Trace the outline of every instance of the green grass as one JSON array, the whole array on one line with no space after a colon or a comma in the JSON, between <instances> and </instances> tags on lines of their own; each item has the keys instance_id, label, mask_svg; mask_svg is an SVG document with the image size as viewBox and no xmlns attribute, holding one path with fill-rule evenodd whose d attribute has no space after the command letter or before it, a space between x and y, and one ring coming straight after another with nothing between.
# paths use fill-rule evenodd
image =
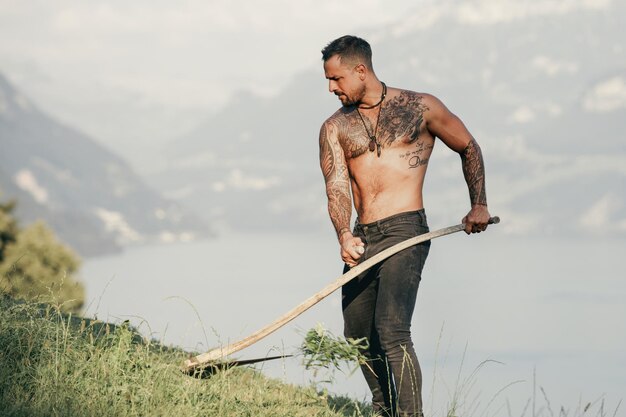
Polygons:
<instances>
[{"instance_id":1,"label":"green grass","mask_svg":"<svg viewBox=\"0 0 626 417\"><path fill-rule=\"evenodd\" d=\"M450 385L444 378L438 378L439 368L436 360L431 388L424 411L427 417L592 417L617 417L620 410L621 400L610 406L603 396L591 401L583 402L582 397L575 406L555 408L542 386L537 386L536 374L533 370L532 391L522 410L513 410L506 394L514 385L526 383L526 381L518 380L507 383L491 394L482 392L478 377L485 367L503 363L493 360L484 360L467 372L464 368L467 349L466 344L455 380ZM366 339L351 340L335 336L320 325L307 331L300 347L300 352L304 359L304 367L326 371L328 378L327 382L333 384L333 373L337 370L342 371L347 368L350 373L355 371L359 364L367 364L367 359L361 354L362 350L368 348ZM435 395L442 387L444 392L444 401L435 408ZM436 347L439 352L443 328Z\"/></svg>"},{"instance_id":2,"label":"green grass","mask_svg":"<svg viewBox=\"0 0 626 417\"><path fill-rule=\"evenodd\" d=\"M146 340L127 324L114 325L62 314L53 306L19 302L0 295L0 415L4 417L15 416L33 417L46 416L188 416L253 417L304 416L364 416L363 406L345 398L321 395L315 387L296 387L268 377L250 368L233 368L218 372L209 378L201 379L188 376L181 372L180 366L189 353Z\"/></svg>"},{"instance_id":3,"label":"green grass","mask_svg":"<svg viewBox=\"0 0 626 417\"><path fill-rule=\"evenodd\" d=\"M350 372L354 372L359 365L368 365L367 359L361 352L368 348L368 343L366 338L353 340L335 336L319 324L314 328L310 329L304 336L303 341L300 347L300 352L304 359L304 364L305 368L321 369L320 368L341 370L344 364L353 365L353 370Z\"/></svg>"},{"instance_id":4,"label":"green grass","mask_svg":"<svg viewBox=\"0 0 626 417\"><path fill-rule=\"evenodd\" d=\"M372 409L347 397L329 395L316 386L298 387L267 377L254 369L239 367L222 370L205 379L188 376L181 371L181 365L190 353L145 339L125 322L117 325L65 314L55 306L18 301L0 294L0 417L98 416L253 417L288 417L311 416L346 417L369 417ZM442 409L436 410L432 402L425 412L428 417L515 417L617 417L622 402L609 406L602 397L592 402L582 401L571 407L561 407L551 404L543 388L537 385L533 375L531 395L523 410L512 410L506 398L507 385L494 395L474 396L478 385L477 375L482 367L492 361L485 361L464 376L463 366L459 370L457 380L447 391L448 400ZM305 364L332 372L343 361L358 361L358 341L346 344L317 328L305 335L303 345ZM439 378L433 378L433 391L446 383Z\"/></svg>"}]
</instances>

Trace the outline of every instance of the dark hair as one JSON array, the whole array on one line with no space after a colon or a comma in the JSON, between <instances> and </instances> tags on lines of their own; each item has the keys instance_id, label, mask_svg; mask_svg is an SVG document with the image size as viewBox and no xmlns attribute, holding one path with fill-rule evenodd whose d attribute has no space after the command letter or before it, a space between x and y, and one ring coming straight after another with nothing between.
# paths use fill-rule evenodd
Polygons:
<instances>
[{"instance_id":1,"label":"dark hair","mask_svg":"<svg viewBox=\"0 0 626 417\"><path fill-rule=\"evenodd\" d=\"M339 54L340 61L349 60L347 61L352 61L356 64L361 63L370 69L372 69L372 53L371 48L368 42L358 37L350 35L346 35L334 40L322 49L322 60L325 62L334 56Z\"/></svg>"}]
</instances>

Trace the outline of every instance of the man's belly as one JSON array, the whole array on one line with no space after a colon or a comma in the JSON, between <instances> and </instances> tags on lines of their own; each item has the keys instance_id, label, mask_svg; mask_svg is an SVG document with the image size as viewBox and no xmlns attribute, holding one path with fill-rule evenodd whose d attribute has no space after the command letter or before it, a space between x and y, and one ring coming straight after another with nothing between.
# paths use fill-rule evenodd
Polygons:
<instances>
[{"instance_id":1,"label":"man's belly","mask_svg":"<svg viewBox=\"0 0 626 417\"><path fill-rule=\"evenodd\" d=\"M414 168L409 167L404 159L400 158L397 154L404 155L398 150L393 151L389 150L380 158L369 154L363 155L355 160L350 161L349 167L354 205L360 221L368 223L382 219L398 213L416 210L423 208L422 191L427 165Z\"/></svg>"},{"instance_id":2,"label":"man's belly","mask_svg":"<svg viewBox=\"0 0 626 417\"><path fill-rule=\"evenodd\" d=\"M362 192L360 196L355 195L355 206L360 223L370 223L399 213L423 209L423 203L421 187L411 190L411 191L391 193L387 192L365 195Z\"/></svg>"}]
</instances>

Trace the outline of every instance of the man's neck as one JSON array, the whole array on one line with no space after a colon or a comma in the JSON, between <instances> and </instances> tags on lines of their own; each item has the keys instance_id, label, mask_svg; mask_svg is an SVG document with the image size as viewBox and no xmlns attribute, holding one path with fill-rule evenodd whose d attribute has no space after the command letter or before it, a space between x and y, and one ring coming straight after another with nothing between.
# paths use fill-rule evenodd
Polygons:
<instances>
[{"instance_id":1,"label":"man's neck","mask_svg":"<svg viewBox=\"0 0 626 417\"><path fill-rule=\"evenodd\" d=\"M386 89L382 82L376 78L366 85L366 91L364 97L357 103L357 107L364 109L376 107L383 102L384 94Z\"/></svg>"}]
</instances>

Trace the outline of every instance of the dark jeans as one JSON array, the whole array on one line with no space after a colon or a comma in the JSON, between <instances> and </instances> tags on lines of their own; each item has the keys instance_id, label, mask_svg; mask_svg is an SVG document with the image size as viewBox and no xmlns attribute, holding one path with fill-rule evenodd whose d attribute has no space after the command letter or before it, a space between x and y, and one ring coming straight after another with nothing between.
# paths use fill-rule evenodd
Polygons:
<instances>
[{"instance_id":1,"label":"dark jeans","mask_svg":"<svg viewBox=\"0 0 626 417\"><path fill-rule=\"evenodd\" d=\"M368 366L361 367L373 396L372 401L373 408L381 416L422 416L421 390L422 386L422 376L411 338L410 326L422 270L430 248L430 240L403 250L381 262L343 286L342 291L342 303L344 319L344 334L346 338L367 338L370 346L364 353L368 360ZM423 209L417 211L402 213L368 224L359 224L357 219L353 233L366 243L362 261L395 244L428 231L426 215Z\"/></svg>"}]
</instances>

